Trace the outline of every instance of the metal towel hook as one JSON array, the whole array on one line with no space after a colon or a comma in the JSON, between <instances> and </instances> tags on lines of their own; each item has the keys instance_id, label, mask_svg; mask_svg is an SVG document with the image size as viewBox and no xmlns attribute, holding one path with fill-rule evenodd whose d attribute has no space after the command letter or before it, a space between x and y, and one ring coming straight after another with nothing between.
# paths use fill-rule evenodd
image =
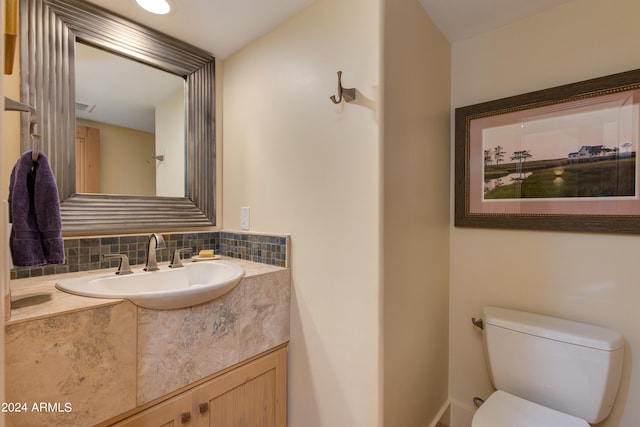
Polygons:
<instances>
[{"instance_id":1,"label":"metal towel hook","mask_svg":"<svg viewBox=\"0 0 640 427\"><path fill-rule=\"evenodd\" d=\"M335 104L340 104L344 97L345 102L350 102L356 99L356 92L355 88L343 88L341 80L342 71L337 71L338 79L338 98L334 95L330 96L331 101Z\"/></svg>"},{"instance_id":2,"label":"metal towel hook","mask_svg":"<svg viewBox=\"0 0 640 427\"><path fill-rule=\"evenodd\" d=\"M37 127L38 119L35 108L27 104L19 102L7 97L4 97L4 111L17 111L29 113L28 119L30 135L32 142L32 161L37 162L39 154L37 143L40 136L37 131Z\"/></svg>"}]
</instances>

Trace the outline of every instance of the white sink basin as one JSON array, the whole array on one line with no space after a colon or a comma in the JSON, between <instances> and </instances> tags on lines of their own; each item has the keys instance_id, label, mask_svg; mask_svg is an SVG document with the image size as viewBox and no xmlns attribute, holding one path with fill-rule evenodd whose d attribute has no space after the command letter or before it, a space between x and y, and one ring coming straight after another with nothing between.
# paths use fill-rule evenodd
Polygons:
<instances>
[{"instance_id":1,"label":"white sink basin","mask_svg":"<svg viewBox=\"0 0 640 427\"><path fill-rule=\"evenodd\" d=\"M172 309L183 308L203 303L221 296L236 286L245 274L244 269L238 265L228 261L208 261L195 263L185 263L184 267L172 269L164 266L160 271L146 272L141 269L136 271L132 274L118 276L112 273L108 275L90 276L58 281L55 286L60 290L82 296L105 298L125 298L142 307L154 309Z\"/></svg>"}]
</instances>

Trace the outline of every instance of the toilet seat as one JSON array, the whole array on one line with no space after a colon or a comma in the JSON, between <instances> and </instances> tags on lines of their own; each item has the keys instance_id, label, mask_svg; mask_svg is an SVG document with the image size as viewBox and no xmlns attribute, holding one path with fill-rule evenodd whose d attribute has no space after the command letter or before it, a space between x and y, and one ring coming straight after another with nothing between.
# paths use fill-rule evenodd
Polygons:
<instances>
[{"instance_id":1,"label":"toilet seat","mask_svg":"<svg viewBox=\"0 0 640 427\"><path fill-rule=\"evenodd\" d=\"M472 420L472 427L585 427L590 427L587 422L578 418L546 407L529 401L503 391L499 390L491 395L480 407L476 412Z\"/></svg>"}]
</instances>

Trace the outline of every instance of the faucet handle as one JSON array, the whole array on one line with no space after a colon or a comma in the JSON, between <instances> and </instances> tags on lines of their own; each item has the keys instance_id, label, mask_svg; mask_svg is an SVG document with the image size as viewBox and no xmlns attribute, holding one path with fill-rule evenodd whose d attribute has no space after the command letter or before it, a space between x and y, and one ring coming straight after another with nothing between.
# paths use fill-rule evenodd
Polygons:
<instances>
[{"instance_id":1,"label":"faucet handle","mask_svg":"<svg viewBox=\"0 0 640 427\"><path fill-rule=\"evenodd\" d=\"M181 261L181 257L180 255L185 253L189 254L190 257L192 253L192 248L183 248L181 249L176 249L174 252L172 261L169 265L168 267L173 268L178 268L183 267L183 265Z\"/></svg>"},{"instance_id":2,"label":"faucet handle","mask_svg":"<svg viewBox=\"0 0 640 427\"><path fill-rule=\"evenodd\" d=\"M118 270L114 273L117 275L122 275L131 274L134 272L130 268L128 257L126 254L103 254L103 258L120 258Z\"/></svg>"}]
</instances>

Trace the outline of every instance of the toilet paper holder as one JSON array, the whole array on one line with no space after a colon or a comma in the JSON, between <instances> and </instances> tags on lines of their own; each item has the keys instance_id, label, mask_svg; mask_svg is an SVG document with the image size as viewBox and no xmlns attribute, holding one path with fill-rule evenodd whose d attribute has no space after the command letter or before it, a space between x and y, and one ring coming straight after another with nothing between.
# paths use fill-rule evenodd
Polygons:
<instances>
[{"instance_id":1,"label":"toilet paper holder","mask_svg":"<svg viewBox=\"0 0 640 427\"><path fill-rule=\"evenodd\" d=\"M478 327L480 329L484 329L484 325L482 319L477 319L474 317L472 317L471 320L474 326Z\"/></svg>"}]
</instances>

